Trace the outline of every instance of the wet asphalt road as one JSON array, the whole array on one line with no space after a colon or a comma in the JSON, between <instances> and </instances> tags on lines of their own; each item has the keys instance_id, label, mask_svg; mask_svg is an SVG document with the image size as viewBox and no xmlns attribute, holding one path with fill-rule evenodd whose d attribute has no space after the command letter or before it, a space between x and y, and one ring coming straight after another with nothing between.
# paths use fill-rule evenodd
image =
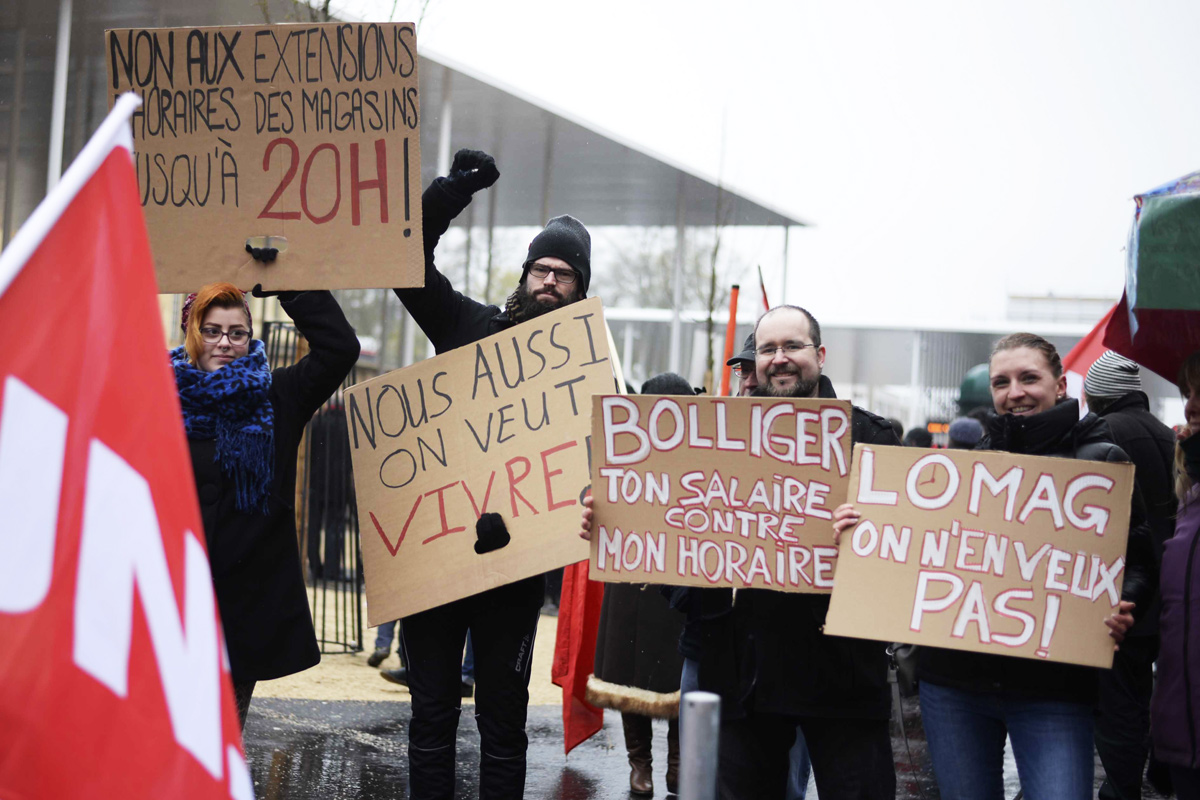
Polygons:
<instances>
[{"instance_id":1,"label":"wet asphalt road","mask_svg":"<svg viewBox=\"0 0 1200 800\"><path fill-rule=\"evenodd\" d=\"M407 797L407 726L412 706L402 702L322 701L257 698L252 703L245 733L245 744L258 798L265 800L377 800ZM561 709L555 706L531 706L528 715L529 754L525 797L570 800L593 798L629 800L628 768L618 713L606 712L604 729L575 749L568 758L563 755ZM893 749L897 770L898 799L934 800L938 797L914 700L905 700L905 731L893 721ZM478 798L478 734L471 706L464 706L457 739L457 798ZM654 776L657 797L665 797L666 723L655 721ZM1019 787L1015 766L1009 754L1005 766L1006 797L1016 798ZM1162 797L1147 788L1144 800L1157 800ZM1097 788L1103 774L1097 760ZM809 799L818 796L810 782Z\"/></svg>"},{"instance_id":2,"label":"wet asphalt road","mask_svg":"<svg viewBox=\"0 0 1200 800\"><path fill-rule=\"evenodd\" d=\"M246 726L245 740L258 798L272 800L407 798L407 727L411 706L406 703L254 699ZM530 741L526 790L528 798L628 798L628 774L618 714L606 714L605 728L565 757L563 753L561 708L536 705L529 710L527 729ZM465 706L460 722L457 749L457 798L478 797L478 733L470 706ZM665 798L666 723L656 723L654 747L656 795Z\"/></svg>"}]
</instances>

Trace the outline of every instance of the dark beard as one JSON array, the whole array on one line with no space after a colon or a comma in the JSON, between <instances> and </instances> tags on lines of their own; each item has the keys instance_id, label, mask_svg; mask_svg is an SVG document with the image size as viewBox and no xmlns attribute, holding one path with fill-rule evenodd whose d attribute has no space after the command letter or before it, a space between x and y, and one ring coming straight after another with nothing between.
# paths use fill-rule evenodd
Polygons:
<instances>
[{"instance_id":1,"label":"dark beard","mask_svg":"<svg viewBox=\"0 0 1200 800\"><path fill-rule=\"evenodd\" d=\"M760 397L779 397L816 398L820 377L820 372L814 377L810 379L799 376L798 382L787 388L777 388L771 385L769 377L766 384L761 384L754 389L751 396Z\"/></svg>"},{"instance_id":2,"label":"dark beard","mask_svg":"<svg viewBox=\"0 0 1200 800\"><path fill-rule=\"evenodd\" d=\"M562 307L576 301L577 297L574 289L564 297L560 303L552 305L539 302L523 283L518 286L515 293L512 308L512 314L515 321L521 322L529 320Z\"/></svg>"}]
</instances>

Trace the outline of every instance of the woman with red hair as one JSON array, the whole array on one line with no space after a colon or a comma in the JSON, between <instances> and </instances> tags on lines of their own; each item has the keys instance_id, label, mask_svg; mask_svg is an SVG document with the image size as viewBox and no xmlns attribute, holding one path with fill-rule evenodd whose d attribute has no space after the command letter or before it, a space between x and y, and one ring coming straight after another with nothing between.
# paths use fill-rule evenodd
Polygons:
<instances>
[{"instance_id":1,"label":"woman with red hair","mask_svg":"<svg viewBox=\"0 0 1200 800\"><path fill-rule=\"evenodd\" d=\"M230 283L213 283L187 298L181 319L186 343L170 353L187 433L216 596L221 616L240 721L243 726L256 681L282 677L316 665L319 655L299 561L294 510L297 450L305 425L322 403L338 389L360 354L357 336L329 291L281 292L279 301L311 348L297 364L270 370L263 341L254 339L252 319L245 295Z\"/></svg>"}]
</instances>

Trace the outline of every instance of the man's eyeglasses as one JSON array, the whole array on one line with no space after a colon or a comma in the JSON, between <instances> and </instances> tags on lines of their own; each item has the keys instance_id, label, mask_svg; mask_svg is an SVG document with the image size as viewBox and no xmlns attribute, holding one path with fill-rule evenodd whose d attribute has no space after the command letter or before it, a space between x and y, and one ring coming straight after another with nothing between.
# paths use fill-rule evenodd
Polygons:
<instances>
[{"instance_id":1,"label":"man's eyeglasses","mask_svg":"<svg viewBox=\"0 0 1200 800\"><path fill-rule=\"evenodd\" d=\"M576 278L576 274L574 270L570 269L553 269L547 266L534 264L529 267L529 273L539 279L543 279L553 271L556 283L565 285L569 285L575 282Z\"/></svg>"},{"instance_id":2,"label":"man's eyeglasses","mask_svg":"<svg viewBox=\"0 0 1200 800\"><path fill-rule=\"evenodd\" d=\"M788 341L781 346L765 345L756 349L756 354L758 358L769 359L774 357L778 351L782 350L784 354L789 356L797 354L804 349L809 347L816 348L818 345L805 343L794 341Z\"/></svg>"},{"instance_id":3,"label":"man's eyeglasses","mask_svg":"<svg viewBox=\"0 0 1200 800\"><path fill-rule=\"evenodd\" d=\"M223 337L227 337L231 345L236 346L240 346L246 344L252 336L252 331L241 328L235 328L226 332L217 327L205 326L200 329L201 338L205 343L214 344L219 343Z\"/></svg>"},{"instance_id":4,"label":"man's eyeglasses","mask_svg":"<svg viewBox=\"0 0 1200 800\"><path fill-rule=\"evenodd\" d=\"M747 362L741 361L732 366L732 372L740 378L745 379L755 372L756 366L751 362Z\"/></svg>"}]
</instances>

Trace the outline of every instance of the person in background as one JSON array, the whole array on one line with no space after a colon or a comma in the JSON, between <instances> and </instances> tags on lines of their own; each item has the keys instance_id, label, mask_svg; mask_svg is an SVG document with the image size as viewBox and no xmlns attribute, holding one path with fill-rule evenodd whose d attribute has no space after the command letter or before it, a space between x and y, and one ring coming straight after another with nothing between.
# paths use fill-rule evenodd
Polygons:
<instances>
[{"instance_id":1,"label":"person in background","mask_svg":"<svg viewBox=\"0 0 1200 800\"><path fill-rule=\"evenodd\" d=\"M739 380L737 396L748 396L758 385L755 365L754 342L754 336L751 332L744 341L743 350L731 357L725 364L731 367L734 374Z\"/></svg>"},{"instance_id":2,"label":"person in background","mask_svg":"<svg viewBox=\"0 0 1200 800\"><path fill-rule=\"evenodd\" d=\"M982 438L984 433L983 425L977 420L969 417L959 417L952 421L948 430L948 449L974 449Z\"/></svg>"},{"instance_id":3,"label":"person in background","mask_svg":"<svg viewBox=\"0 0 1200 800\"><path fill-rule=\"evenodd\" d=\"M1006 737L1010 739L1025 796L1061 800L1091 800L1093 789L1093 720L1099 670L1075 665L926 646L919 649L918 673L922 719L941 797L951 800L984 800L1003 797L1003 759ZM1056 348L1043 337L1017 332L998 341L989 362L991 392L996 413L977 449L1110 462L1128 462L1128 456L1113 443L1106 424L1091 413L1080 420L1078 401L1066 398L1066 380ZM1135 489L1127 549L1125 577L1117 610L1103 621L1115 643L1120 644L1133 622L1134 607L1146 606L1156 591L1156 576L1144 511ZM858 523L860 515L849 502L834 511L835 540Z\"/></svg>"},{"instance_id":4,"label":"person in background","mask_svg":"<svg viewBox=\"0 0 1200 800\"><path fill-rule=\"evenodd\" d=\"M1181 800L1200 800L1200 559L1196 558L1200 537L1200 355L1200 351L1188 355L1176 379L1184 401L1185 424L1178 432L1175 455L1175 491L1179 501L1174 534L1164 545L1161 577L1160 648L1157 661L1157 675L1151 703L1151 735L1155 758L1168 766L1176 795Z\"/></svg>"},{"instance_id":5,"label":"person in background","mask_svg":"<svg viewBox=\"0 0 1200 800\"><path fill-rule=\"evenodd\" d=\"M264 342L253 338L253 323L245 295L232 284L215 282L186 299L181 320L186 342L169 354L179 394L239 718L243 728L256 682L290 675L318 664L320 657L301 569L294 509L297 450L307 422L342 383L358 359L360 343L329 291L276 292L281 306L311 346L309 352L294 365L270 369Z\"/></svg>"},{"instance_id":6,"label":"person in background","mask_svg":"<svg viewBox=\"0 0 1200 800\"><path fill-rule=\"evenodd\" d=\"M910 447L929 448L933 447L933 441L932 434L925 428L917 427L909 430L905 435L902 441L903 445Z\"/></svg>"},{"instance_id":7,"label":"person in background","mask_svg":"<svg viewBox=\"0 0 1200 800\"><path fill-rule=\"evenodd\" d=\"M373 651L366 661L369 667L378 667L389 657L391 650L391 646L395 638L395 634L398 624L398 620L380 624L377 628L377 634ZM403 647L399 646L396 651L401 658L401 667L403 667Z\"/></svg>"},{"instance_id":8,"label":"person in background","mask_svg":"<svg viewBox=\"0 0 1200 800\"><path fill-rule=\"evenodd\" d=\"M898 440L903 441L905 431L903 425L899 419L893 418L888 418L887 420L895 432Z\"/></svg>"},{"instance_id":9,"label":"person in background","mask_svg":"<svg viewBox=\"0 0 1200 800\"><path fill-rule=\"evenodd\" d=\"M683 628L683 615L672 609L663 595L644 584L609 583L605 587L596 646L594 673L588 678L586 700L599 707L620 711L630 767L630 792L636 795L653 795L652 760L652 718L667 720L668 759L665 780L667 792L674 794L678 789L679 751L678 719L682 660L676 645ZM696 394L685 378L674 373L664 373L647 380L642 387L641 394L686 396Z\"/></svg>"},{"instance_id":10,"label":"person in background","mask_svg":"<svg viewBox=\"0 0 1200 800\"><path fill-rule=\"evenodd\" d=\"M1156 566L1161 565L1163 547L1174 531L1177 502L1173 484L1174 432L1150 413L1149 400L1142 387L1139 364L1108 350L1089 369L1084 382L1084 398L1091 411L1108 423L1114 442L1126 452L1136 467L1134 479L1146 506ZM1154 662L1158 655L1160 606L1157 597L1141 615L1114 658L1113 669L1100 672L1098 713L1096 719L1095 742L1106 776L1097 796L1102 800L1140 800L1148 750L1150 721L1149 708L1154 683Z\"/></svg>"}]
</instances>

